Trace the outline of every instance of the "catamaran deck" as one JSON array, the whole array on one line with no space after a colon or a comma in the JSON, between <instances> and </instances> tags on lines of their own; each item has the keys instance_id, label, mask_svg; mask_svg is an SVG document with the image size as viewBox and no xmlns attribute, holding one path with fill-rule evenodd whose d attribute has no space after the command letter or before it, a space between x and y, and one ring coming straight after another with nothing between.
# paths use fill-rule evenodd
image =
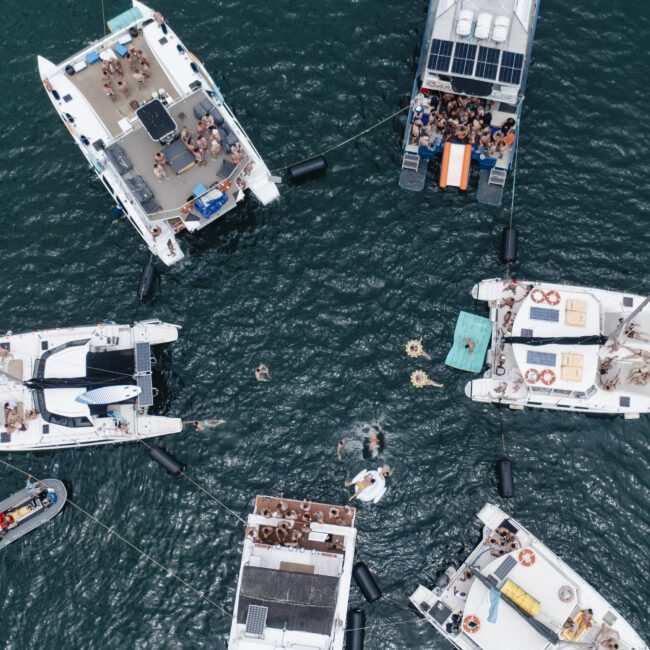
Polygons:
<instances>
[{"instance_id":1,"label":"catamaran deck","mask_svg":"<svg viewBox=\"0 0 650 650\"><path fill-rule=\"evenodd\" d=\"M87 100L112 136L116 138L124 132L120 122L126 127L141 126L135 115L135 111L129 104L135 99L139 104L150 100L154 91L163 90L169 95L172 101L176 101L180 96L171 80L158 62L148 46L144 37L141 33L133 39L129 46L133 46L137 50L142 50L150 63L150 78L146 81L145 85L141 87L132 79L130 67L126 59L119 59L124 77L115 76L116 82L119 78L128 84L129 96L125 97L115 86L114 89L117 99L116 103L105 95L101 78L102 69L99 62L89 65L69 78ZM114 51L110 47L99 51L100 58L108 53L115 59Z\"/></svg>"}]
</instances>

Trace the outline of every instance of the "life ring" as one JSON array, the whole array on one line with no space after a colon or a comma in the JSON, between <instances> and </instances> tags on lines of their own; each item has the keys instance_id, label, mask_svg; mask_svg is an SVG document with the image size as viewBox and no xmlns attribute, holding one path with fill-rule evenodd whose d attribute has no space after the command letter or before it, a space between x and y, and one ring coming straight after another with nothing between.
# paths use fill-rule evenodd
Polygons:
<instances>
[{"instance_id":1,"label":"life ring","mask_svg":"<svg viewBox=\"0 0 650 650\"><path fill-rule=\"evenodd\" d=\"M571 602L574 597L574 590L569 586L565 585L561 586L558 592L558 597L562 603L566 603Z\"/></svg>"},{"instance_id":2,"label":"life ring","mask_svg":"<svg viewBox=\"0 0 650 650\"><path fill-rule=\"evenodd\" d=\"M541 373L539 377L541 381L544 385L549 386L555 383L556 379L556 375L554 371L546 367Z\"/></svg>"},{"instance_id":3,"label":"life ring","mask_svg":"<svg viewBox=\"0 0 650 650\"><path fill-rule=\"evenodd\" d=\"M546 298L546 294L541 288L536 288L531 291L530 296L532 301L538 304L544 302Z\"/></svg>"},{"instance_id":4,"label":"life ring","mask_svg":"<svg viewBox=\"0 0 650 650\"><path fill-rule=\"evenodd\" d=\"M185 215L189 214L192 210L194 206L194 202L190 202L186 204L179 210L181 214Z\"/></svg>"},{"instance_id":5,"label":"life ring","mask_svg":"<svg viewBox=\"0 0 650 650\"><path fill-rule=\"evenodd\" d=\"M463 628L465 632L469 634L473 634L479 631L480 627L480 622L479 618L473 615L468 615L463 620Z\"/></svg>"},{"instance_id":6,"label":"life ring","mask_svg":"<svg viewBox=\"0 0 650 650\"><path fill-rule=\"evenodd\" d=\"M555 290L551 290L545 293L545 299L548 304L552 306L556 306L560 303L561 297L559 293Z\"/></svg>"},{"instance_id":7,"label":"life ring","mask_svg":"<svg viewBox=\"0 0 650 650\"><path fill-rule=\"evenodd\" d=\"M522 549L519 554L519 562L525 567L530 567L534 564L536 560L536 556L532 549Z\"/></svg>"},{"instance_id":8,"label":"life ring","mask_svg":"<svg viewBox=\"0 0 650 650\"><path fill-rule=\"evenodd\" d=\"M526 371L524 378L528 384L535 384L540 378L540 374L535 368L531 368Z\"/></svg>"},{"instance_id":9,"label":"life ring","mask_svg":"<svg viewBox=\"0 0 650 650\"><path fill-rule=\"evenodd\" d=\"M47 92L51 92L53 88L49 80L45 79L44 81L43 79L43 84Z\"/></svg>"}]
</instances>

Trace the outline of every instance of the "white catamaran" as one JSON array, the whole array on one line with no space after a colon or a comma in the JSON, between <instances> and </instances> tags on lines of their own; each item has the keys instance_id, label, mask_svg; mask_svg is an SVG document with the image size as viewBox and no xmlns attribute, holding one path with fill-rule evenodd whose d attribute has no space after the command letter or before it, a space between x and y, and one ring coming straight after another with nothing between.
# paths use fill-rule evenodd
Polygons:
<instances>
[{"instance_id":1,"label":"white catamaran","mask_svg":"<svg viewBox=\"0 0 650 650\"><path fill-rule=\"evenodd\" d=\"M438 579L433 590L420 585L410 598L412 604L453 646L462 650L622 650L648 650L648 646L609 602L524 527L494 505L486 504L477 515L484 526L481 542L458 569L450 567Z\"/></svg>"},{"instance_id":2,"label":"white catamaran","mask_svg":"<svg viewBox=\"0 0 650 650\"><path fill-rule=\"evenodd\" d=\"M38 67L42 81L55 108L86 159L153 253L169 266L184 258L176 236L183 230L194 232L210 224L241 202L248 188L263 205L278 198L278 191L267 167L224 100L216 84L198 59L185 46L160 14L133 0L133 8L109 21L110 34L57 65L39 56Z\"/></svg>"},{"instance_id":3,"label":"white catamaran","mask_svg":"<svg viewBox=\"0 0 650 650\"><path fill-rule=\"evenodd\" d=\"M454 187L468 189L472 161L481 169L476 198L480 203L500 205L508 171L513 163L539 7L539 0L431 0L423 37L403 146L403 159L399 185L404 189L420 192L425 186L429 162L441 156L439 184L441 188Z\"/></svg>"},{"instance_id":4,"label":"white catamaran","mask_svg":"<svg viewBox=\"0 0 650 650\"><path fill-rule=\"evenodd\" d=\"M640 295L567 285L535 282L493 279L480 282L472 288L472 297L488 303L492 328L491 344L487 354L487 369L482 378L468 382L465 392L474 401L500 403L514 409L529 407L608 414L620 414L629 419L638 418L640 414L650 412L650 311L649 300Z\"/></svg>"},{"instance_id":5,"label":"white catamaran","mask_svg":"<svg viewBox=\"0 0 650 650\"><path fill-rule=\"evenodd\" d=\"M229 644L229 650L258 650L286 648L312 650L342 650L345 636L346 614L354 558L356 534L355 522L356 510L348 506L337 506L306 501L257 496L254 511L248 518Z\"/></svg>"},{"instance_id":6,"label":"white catamaran","mask_svg":"<svg viewBox=\"0 0 650 650\"><path fill-rule=\"evenodd\" d=\"M0 337L0 400L3 406L0 424L0 452L26 451L109 444L130 441L181 432L181 419L148 414L156 392L152 384L152 346L176 341L179 327L156 320L148 320L126 325L107 323L94 326L61 328Z\"/></svg>"}]
</instances>

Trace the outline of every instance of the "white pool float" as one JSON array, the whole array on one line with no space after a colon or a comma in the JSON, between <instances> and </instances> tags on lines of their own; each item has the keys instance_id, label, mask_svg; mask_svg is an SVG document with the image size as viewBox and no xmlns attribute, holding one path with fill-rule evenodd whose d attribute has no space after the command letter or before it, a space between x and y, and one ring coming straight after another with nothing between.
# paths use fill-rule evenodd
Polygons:
<instances>
[{"instance_id":1,"label":"white pool float","mask_svg":"<svg viewBox=\"0 0 650 650\"><path fill-rule=\"evenodd\" d=\"M380 467L376 470L363 470L352 479L355 491L354 498L364 502L378 503L384 495L386 491L385 479L381 473L382 468ZM363 487L362 482L368 475L375 481L366 487Z\"/></svg>"}]
</instances>

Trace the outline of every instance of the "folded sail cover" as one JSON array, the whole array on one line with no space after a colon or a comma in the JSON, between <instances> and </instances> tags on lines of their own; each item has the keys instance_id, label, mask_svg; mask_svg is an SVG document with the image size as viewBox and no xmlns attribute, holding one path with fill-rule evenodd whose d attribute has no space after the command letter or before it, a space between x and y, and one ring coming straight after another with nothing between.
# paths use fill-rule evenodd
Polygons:
<instances>
[{"instance_id":1,"label":"folded sail cover","mask_svg":"<svg viewBox=\"0 0 650 650\"><path fill-rule=\"evenodd\" d=\"M492 324L490 319L466 312L460 312L454 334L454 343L447 356L445 364L451 367L470 372L481 372L491 336ZM474 344L472 352L468 346L470 341Z\"/></svg>"}]
</instances>

